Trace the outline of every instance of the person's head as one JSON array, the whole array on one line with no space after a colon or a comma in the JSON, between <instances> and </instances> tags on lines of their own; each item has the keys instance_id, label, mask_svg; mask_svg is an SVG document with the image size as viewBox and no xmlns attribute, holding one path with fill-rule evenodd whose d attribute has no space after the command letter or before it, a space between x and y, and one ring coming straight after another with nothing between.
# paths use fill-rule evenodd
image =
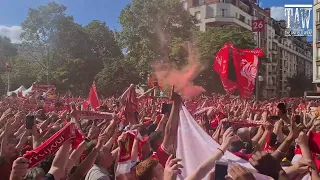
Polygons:
<instances>
[{"instance_id":1,"label":"person's head","mask_svg":"<svg viewBox=\"0 0 320 180\"><path fill-rule=\"evenodd\" d=\"M136 174L137 180L163 180L163 176L164 170L160 163L155 159L152 158L148 158L137 165L136 170Z\"/></svg>"},{"instance_id":2,"label":"person's head","mask_svg":"<svg viewBox=\"0 0 320 180\"><path fill-rule=\"evenodd\" d=\"M45 178L45 173L43 169L36 167L34 168L28 169L25 179L26 180L44 180Z\"/></svg>"},{"instance_id":3,"label":"person's head","mask_svg":"<svg viewBox=\"0 0 320 180\"><path fill-rule=\"evenodd\" d=\"M250 140L250 133L249 128L240 128L237 130L237 134L242 141L247 142Z\"/></svg>"},{"instance_id":4,"label":"person's head","mask_svg":"<svg viewBox=\"0 0 320 180\"><path fill-rule=\"evenodd\" d=\"M156 151L163 141L164 135L163 137L163 133L159 132L154 132L150 134L149 137L148 141L153 151Z\"/></svg>"},{"instance_id":5,"label":"person's head","mask_svg":"<svg viewBox=\"0 0 320 180\"><path fill-rule=\"evenodd\" d=\"M229 150L229 151L235 153L233 152L238 152L242 150L242 149L246 149L245 148L244 144L240 139L232 142L230 147Z\"/></svg>"},{"instance_id":6,"label":"person's head","mask_svg":"<svg viewBox=\"0 0 320 180\"><path fill-rule=\"evenodd\" d=\"M107 169L112 166L113 162L113 158L111 152L103 152L105 153L100 152L99 153L95 161L95 164L104 168Z\"/></svg>"}]
</instances>

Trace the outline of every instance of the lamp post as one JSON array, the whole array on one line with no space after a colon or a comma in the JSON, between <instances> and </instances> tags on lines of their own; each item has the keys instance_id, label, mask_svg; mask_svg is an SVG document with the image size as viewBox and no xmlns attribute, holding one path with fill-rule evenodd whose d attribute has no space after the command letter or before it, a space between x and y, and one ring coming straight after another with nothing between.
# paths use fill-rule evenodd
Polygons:
<instances>
[{"instance_id":1,"label":"lamp post","mask_svg":"<svg viewBox=\"0 0 320 180\"><path fill-rule=\"evenodd\" d=\"M260 89L259 88L261 84L261 82L265 81L264 80L263 76L259 75L257 78L256 85L256 100L259 101L259 91Z\"/></svg>"},{"instance_id":2,"label":"lamp post","mask_svg":"<svg viewBox=\"0 0 320 180\"><path fill-rule=\"evenodd\" d=\"M291 87L288 87L286 88L288 92L288 97L290 97L290 95Z\"/></svg>"}]
</instances>

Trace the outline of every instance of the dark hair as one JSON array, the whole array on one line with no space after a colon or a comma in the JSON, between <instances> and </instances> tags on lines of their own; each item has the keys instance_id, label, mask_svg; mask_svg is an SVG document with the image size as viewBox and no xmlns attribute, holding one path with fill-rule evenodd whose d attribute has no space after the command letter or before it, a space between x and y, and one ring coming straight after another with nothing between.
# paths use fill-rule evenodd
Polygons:
<instances>
[{"instance_id":1,"label":"dark hair","mask_svg":"<svg viewBox=\"0 0 320 180\"><path fill-rule=\"evenodd\" d=\"M148 131L147 128L144 127L140 127L139 130L140 135L143 136L144 136L148 135Z\"/></svg>"},{"instance_id":2,"label":"dark hair","mask_svg":"<svg viewBox=\"0 0 320 180\"><path fill-rule=\"evenodd\" d=\"M163 133L159 132L154 132L150 134L149 137L148 141L150 145L150 146L153 150L157 150L158 148L158 146L157 141L162 139L163 135Z\"/></svg>"},{"instance_id":3,"label":"dark hair","mask_svg":"<svg viewBox=\"0 0 320 180\"><path fill-rule=\"evenodd\" d=\"M54 157L55 156L50 156L47 158L38 165L39 168L43 169L43 170L46 175L49 171L51 167Z\"/></svg>"},{"instance_id":4,"label":"dark hair","mask_svg":"<svg viewBox=\"0 0 320 180\"><path fill-rule=\"evenodd\" d=\"M45 174L44 170L38 167L36 167L34 168L28 169L26 176L24 179L25 180L33 180L40 176L45 176Z\"/></svg>"},{"instance_id":5,"label":"dark hair","mask_svg":"<svg viewBox=\"0 0 320 180\"><path fill-rule=\"evenodd\" d=\"M243 149L245 149L244 143L240 140L236 140L238 141L233 141L231 144L230 149L229 147L229 151L235 153L233 152L238 152Z\"/></svg>"}]
</instances>

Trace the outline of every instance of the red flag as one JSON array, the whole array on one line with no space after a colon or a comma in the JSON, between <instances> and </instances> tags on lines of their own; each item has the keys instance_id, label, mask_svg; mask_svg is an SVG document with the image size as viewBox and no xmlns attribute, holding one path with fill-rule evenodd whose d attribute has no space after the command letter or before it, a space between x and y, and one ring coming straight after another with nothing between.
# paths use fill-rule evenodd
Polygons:
<instances>
[{"instance_id":1,"label":"red flag","mask_svg":"<svg viewBox=\"0 0 320 180\"><path fill-rule=\"evenodd\" d=\"M223 85L227 93L230 94L234 93L237 88L237 83L234 82L228 79L228 71L229 47L230 43L228 42L219 50L215 57L215 60L213 66L214 70L219 74Z\"/></svg>"},{"instance_id":2,"label":"red flag","mask_svg":"<svg viewBox=\"0 0 320 180\"><path fill-rule=\"evenodd\" d=\"M132 112L136 111L138 107L137 108L138 103L136 93L134 88L132 88L128 94L126 98L125 106L126 108L126 112Z\"/></svg>"},{"instance_id":3,"label":"red flag","mask_svg":"<svg viewBox=\"0 0 320 180\"><path fill-rule=\"evenodd\" d=\"M237 78L238 83L240 92L240 96L244 98L248 98L252 95L255 85L255 81L257 76L258 68L258 57L263 55L263 52L260 47L252 50L246 49L238 49L231 45L232 49L233 59L235 67Z\"/></svg>"},{"instance_id":4,"label":"red flag","mask_svg":"<svg viewBox=\"0 0 320 180\"><path fill-rule=\"evenodd\" d=\"M92 108L92 109L97 110L98 107L100 106L99 103L97 92L96 87L94 82L90 90L89 97L88 101Z\"/></svg>"},{"instance_id":5,"label":"red flag","mask_svg":"<svg viewBox=\"0 0 320 180\"><path fill-rule=\"evenodd\" d=\"M17 97L18 96L19 97L23 97L23 95L22 91L18 91Z\"/></svg>"}]
</instances>

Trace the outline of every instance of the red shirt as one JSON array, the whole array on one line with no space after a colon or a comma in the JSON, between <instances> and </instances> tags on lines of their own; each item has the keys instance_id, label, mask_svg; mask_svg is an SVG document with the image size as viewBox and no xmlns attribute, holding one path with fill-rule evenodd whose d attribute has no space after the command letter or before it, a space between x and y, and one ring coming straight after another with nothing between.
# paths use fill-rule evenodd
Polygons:
<instances>
[{"instance_id":1,"label":"red shirt","mask_svg":"<svg viewBox=\"0 0 320 180\"><path fill-rule=\"evenodd\" d=\"M156 153L155 151L151 157L152 158L153 158L157 159L162 166L165 167L166 163L166 162L168 159L170 155L170 154L165 151L162 146L161 144L158 149Z\"/></svg>"}]
</instances>

